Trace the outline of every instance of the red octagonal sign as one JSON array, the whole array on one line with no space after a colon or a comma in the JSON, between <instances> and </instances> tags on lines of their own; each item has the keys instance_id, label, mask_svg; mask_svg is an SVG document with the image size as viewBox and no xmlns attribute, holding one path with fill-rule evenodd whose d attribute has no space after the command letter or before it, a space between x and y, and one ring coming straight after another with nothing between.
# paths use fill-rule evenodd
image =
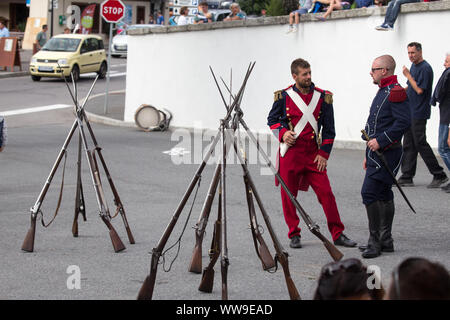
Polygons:
<instances>
[{"instance_id":1,"label":"red octagonal sign","mask_svg":"<svg viewBox=\"0 0 450 320\"><path fill-rule=\"evenodd\" d=\"M105 0L101 5L101 14L103 18L106 22L115 23L119 22L120 20L124 18L125 14L125 5L119 0Z\"/></svg>"}]
</instances>

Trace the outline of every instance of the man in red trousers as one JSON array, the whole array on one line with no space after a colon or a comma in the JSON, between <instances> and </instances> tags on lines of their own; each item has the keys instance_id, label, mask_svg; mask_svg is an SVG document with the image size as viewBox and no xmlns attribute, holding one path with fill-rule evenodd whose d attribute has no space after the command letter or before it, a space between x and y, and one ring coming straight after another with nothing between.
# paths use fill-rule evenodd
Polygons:
<instances>
[{"instance_id":1,"label":"man in red trousers","mask_svg":"<svg viewBox=\"0 0 450 320\"><path fill-rule=\"evenodd\" d=\"M275 135L280 140L279 171L280 175L287 185L291 193L296 197L299 190L306 191L311 186L323 208L327 219L328 227L335 245L354 247L356 243L343 234L344 226L341 220L327 174L326 168L328 159L333 145L335 134L333 109L331 92L317 88L311 81L311 68L309 63L302 59L295 59L291 65L291 73L295 83L286 89L275 92L275 100L268 117L268 124ZM288 237L291 239L290 248L301 248L299 221L297 210L282 187L281 194L284 216L289 229Z\"/></svg>"}]
</instances>

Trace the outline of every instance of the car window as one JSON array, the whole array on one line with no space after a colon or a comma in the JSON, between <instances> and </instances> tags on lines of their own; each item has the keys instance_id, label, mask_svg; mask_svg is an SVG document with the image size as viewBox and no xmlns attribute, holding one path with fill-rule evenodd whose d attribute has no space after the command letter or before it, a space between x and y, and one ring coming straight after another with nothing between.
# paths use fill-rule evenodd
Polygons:
<instances>
[{"instance_id":1,"label":"car window","mask_svg":"<svg viewBox=\"0 0 450 320\"><path fill-rule=\"evenodd\" d=\"M80 52L82 54L90 51L89 39L87 39L83 41Z\"/></svg>"},{"instance_id":2,"label":"car window","mask_svg":"<svg viewBox=\"0 0 450 320\"><path fill-rule=\"evenodd\" d=\"M87 40L89 40L89 46L90 50L88 51L94 51L99 50L99 44L97 39L95 38L91 38Z\"/></svg>"},{"instance_id":3,"label":"car window","mask_svg":"<svg viewBox=\"0 0 450 320\"><path fill-rule=\"evenodd\" d=\"M50 51L69 52L75 52L78 48L80 41L80 39L60 38L51 38L44 46L42 49L44 51Z\"/></svg>"}]
</instances>

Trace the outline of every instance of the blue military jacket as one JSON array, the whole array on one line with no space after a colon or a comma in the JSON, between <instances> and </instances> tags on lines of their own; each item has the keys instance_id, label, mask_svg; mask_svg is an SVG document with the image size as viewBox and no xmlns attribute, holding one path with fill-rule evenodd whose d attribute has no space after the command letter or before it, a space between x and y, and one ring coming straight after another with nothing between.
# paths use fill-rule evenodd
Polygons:
<instances>
[{"instance_id":1,"label":"blue military jacket","mask_svg":"<svg viewBox=\"0 0 450 320\"><path fill-rule=\"evenodd\" d=\"M380 146L380 152L382 152L388 163L391 170L396 174L400 166L403 153L401 146L401 140L405 131L410 127L411 121L411 116L408 98L404 89L398 84L397 77L394 75L381 80L379 86L380 87L372 103L369 116L366 124L365 129L370 138L375 138ZM376 154L368 148L366 148L367 172L365 173L373 178L389 184L393 182L391 177Z\"/></svg>"}]
</instances>

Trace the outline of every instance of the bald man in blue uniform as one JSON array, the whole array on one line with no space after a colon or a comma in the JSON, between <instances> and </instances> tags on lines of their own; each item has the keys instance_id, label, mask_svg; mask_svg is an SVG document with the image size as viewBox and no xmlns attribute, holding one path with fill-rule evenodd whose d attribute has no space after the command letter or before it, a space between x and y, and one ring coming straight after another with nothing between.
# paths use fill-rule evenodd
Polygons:
<instances>
[{"instance_id":1,"label":"bald man in blue uniform","mask_svg":"<svg viewBox=\"0 0 450 320\"><path fill-rule=\"evenodd\" d=\"M378 85L379 89L372 103L365 129L369 137L366 150L366 155L363 165L366 172L361 192L363 203L366 207L369 225L369 238L367 246L360 247L363 258L374 258L380 255L382 251L387 252L394 252L393 240L391 231L395 209L392 188L393 180L375 151L380 151L384 156L392 172L396 175L400 167L403 154L401 140L405 132L410 126L410 111L408 98L405 89L400 86L394 73L395 69L395 60L389 55L379 56L374 60L370 74L374 83Z\"/></svg>"}]
</instances>

